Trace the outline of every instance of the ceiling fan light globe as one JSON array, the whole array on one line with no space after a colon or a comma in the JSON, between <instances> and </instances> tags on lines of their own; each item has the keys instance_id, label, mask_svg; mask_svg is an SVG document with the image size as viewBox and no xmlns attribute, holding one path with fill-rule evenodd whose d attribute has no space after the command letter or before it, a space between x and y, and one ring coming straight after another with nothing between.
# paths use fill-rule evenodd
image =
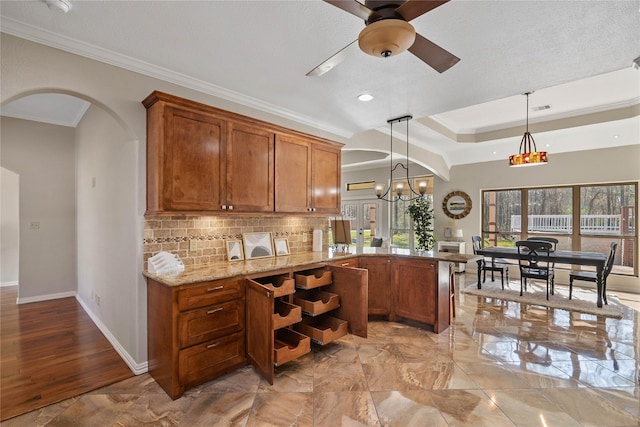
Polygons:
<instances>
[{"instance_id":1,"label":"ceiling fan light globe","mask_svg":"<svg viewBox=\"0 0 640 427\"><path fill-rule=\"evenodd\" d=\"M396 55L405 51L412 46L415 40L415 30L412 25L405 21L398 19L386 19L371 23L364 28L360 33L358 39L359 46L362 51L372 56L381 57L387 57Z\"/></svg>"}]
</instances>

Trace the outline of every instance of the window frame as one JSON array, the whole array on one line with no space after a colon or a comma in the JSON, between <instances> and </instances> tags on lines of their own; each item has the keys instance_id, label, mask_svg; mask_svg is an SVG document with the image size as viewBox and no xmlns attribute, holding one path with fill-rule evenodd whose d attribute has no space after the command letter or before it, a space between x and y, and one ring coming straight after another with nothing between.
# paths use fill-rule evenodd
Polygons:
<instances>
[{"instance_id":1,"label":"window frame","mask_svg":"<svg viewBox=\"0 0 640 427\"><path fill-rule=\"evenodd\" d=\"M616 182L580 184L546 186L516 187L498 188L481 190L481 232L483 240L491 245L497 245L500 236L513 236L519 240L523 240L540 234L529 232L528 216L529 192L533 190L561 188L570 188L572 192L572 223L571 232L555 233L545 231L544 236L555 237L561 239L570 239L571 245L570 250L581 251L582 240L605 239L609 241L627 239L632 241L633 255L638 253L638 198L638 182L630 181ZM633 234L627 234L611 235L583 232L579 226L581 219L581 189L587 187L619 187L621 186L632 186L634 190L635 216L634 221ZM503 191L520 191L520 214L521 222L519 231L499 230L491 220L491 200L488 205L485 201L486 193L494 193ZM640 267L637 261L637 254L632 258L633 266L633 274L614 271L614 274L638 276Z\"/></svg>"}]
</instances>

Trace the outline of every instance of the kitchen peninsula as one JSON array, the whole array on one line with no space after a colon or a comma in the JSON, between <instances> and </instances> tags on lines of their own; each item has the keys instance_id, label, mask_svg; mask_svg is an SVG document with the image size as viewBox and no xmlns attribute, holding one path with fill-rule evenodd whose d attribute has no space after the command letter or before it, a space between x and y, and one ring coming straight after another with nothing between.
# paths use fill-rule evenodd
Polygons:
<instances>
[{"instance_id":1,"label":"kitchen peninsula","mask_svg":"<svg viewBox=\"0 0 640 427\"><path fill-rule=\"evenodd\" d=\"M450 282L454 263L475 262L478 256L454 253L436 252L419 253L395 248L365 248L355 253L326 251L305 253L237 262L218 262L200 265L186 266L184 271L160 276L146 272L147 290L149 372L172 398L177 398L190 388L236 369L250 362L268 381L273 382L274 367L307 353L311 348L311 341L323 345L347 333L366 337L368 316L381 317L390 321L409 321L423 326L430 325L437 334L448 328L451 297Z\"/></svg>"}]
</instances>

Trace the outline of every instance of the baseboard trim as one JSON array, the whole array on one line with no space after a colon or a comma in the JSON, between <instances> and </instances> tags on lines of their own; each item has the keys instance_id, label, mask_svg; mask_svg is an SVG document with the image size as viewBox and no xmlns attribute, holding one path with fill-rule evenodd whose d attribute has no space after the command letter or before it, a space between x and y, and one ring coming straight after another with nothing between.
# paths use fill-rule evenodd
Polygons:
<instances>
[{"instance_id":1,"label":"baseboard trim","mask_svg":"<svg viewBox=\"0 0 640 427\"><path fill-rule=\"evenodd\" d=\"M53 294L41 295L33 297L17 297L17 304L24 304L28 303L45 301L64 298L72 297L76 297L76 291L70 291L66 292L62 292Z\"/></svg>"},{"instance_id":2,"label":"baseboard trim","mask_svg":"<svg viewBox=\"0 0 640 427\"><path fill-rule=\"evenodd\" d=\"M82 300L77 293L75 296L77 300L81 305L87 314L98 328L104 335L135 375L140 375L148 372L148 361L141 363L136 363L135 361L108 329L83 300Z\"/></svg>"},{"instance_id":3,"label":"baseboard trim","mask_svg":"<svg viewBox=\"0 0 640 427\"><path fill-rule=\"evenodd\" d=\"M0 287L15 286L17 286L19 282L17 281L8 281L6 282L0 282Z\"/></svg>"}]
</instances>

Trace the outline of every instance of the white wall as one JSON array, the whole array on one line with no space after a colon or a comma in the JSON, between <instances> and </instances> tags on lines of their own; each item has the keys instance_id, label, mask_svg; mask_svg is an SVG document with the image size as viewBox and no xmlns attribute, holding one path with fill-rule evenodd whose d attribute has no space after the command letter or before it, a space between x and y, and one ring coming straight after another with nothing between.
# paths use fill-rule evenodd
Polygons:
<instances>
[{"instance_id":1,"label":"white wall","mask_svg":"<svg viewBox=\"0 0 640 427\"><path fill-rule=\"evenodd\" d=\"M139 270L137 254L141 242L136 229L136 200L138 187L131 184L137 182L136 169L138 158L136 141L131 141L123 128L108 113L92 104L76 129L77 205L77 227L78 297L91 312L118 341L121 348L136 348L139 328L147 325L140 325L139 318L135 314L145 306L139 300L137 275Z\"/></svg>"},{"instance_id":2,"label":"white wall","mask_svg":"<svg viewBox=\"0 0 640 427\"><path fill-rule=\"evenodd\" d=\"M0 194L1 198L0 205L0 272L0 286L18 285L19 276L19 175L5 168L1 168L1 174L0 181L1 185Z\"/></svg>"},{"instance_id":3,"label":"white wall","mask_svg":"<svg viewBox=\"0 0 640 427\"><path fill-rule=\"evenodd\" d=\"M2 138L1 155L2 166L20 175L19 204L20 219L19 280L18 296L20 303L57 296L72 296L76 290L75 237L75 164L74 129L13 118L1 117ZM39 223L39 230L31 227L33 222Z\"/></svg>"}]
</instances>

